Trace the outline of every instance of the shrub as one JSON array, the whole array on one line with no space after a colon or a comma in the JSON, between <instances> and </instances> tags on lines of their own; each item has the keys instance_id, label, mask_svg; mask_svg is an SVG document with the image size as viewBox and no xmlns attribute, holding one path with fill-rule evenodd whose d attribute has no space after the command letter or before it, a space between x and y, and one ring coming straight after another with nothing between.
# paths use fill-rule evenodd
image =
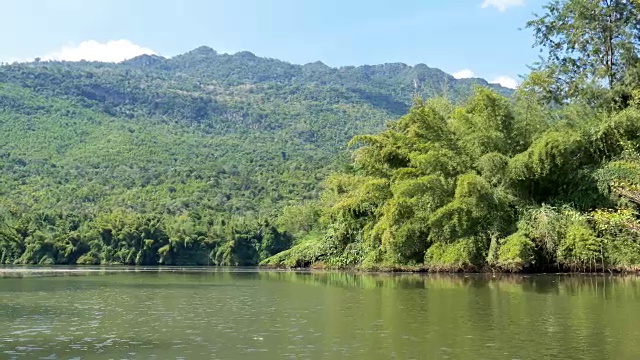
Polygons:
<instances>
[{"instance_id":1,"label":"shrub","mask_svg":"<svg viewBox=\"0 0 640 360\"><path fill-rule=\"evenodd\" d=\"M498 250L497 265L500 269L512 272L522 271L531 265L534 261L535 251L535 244L521 232L518 232L500 241L500 245Z\"/></svg>"},{"instance_id":2,"label":"shrub","mask_svg":"<svg viewBox=\"0 0 640 360\"><path fill-rule=\"evenodd\" d=\"M474 238L464 238L452 243L445 243L441 242L433 244L427 251L425 257L425 264L430 271L473 271L479 268L481 261L479 254L480 245L478 240Z\"/></svg>"}]
</instances>

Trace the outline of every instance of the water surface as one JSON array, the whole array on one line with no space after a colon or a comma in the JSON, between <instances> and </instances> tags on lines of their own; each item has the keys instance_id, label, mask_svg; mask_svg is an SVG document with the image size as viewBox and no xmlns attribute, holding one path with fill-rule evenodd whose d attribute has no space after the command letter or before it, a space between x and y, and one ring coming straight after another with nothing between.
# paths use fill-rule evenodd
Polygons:
<instances>
[{"instance_id":1,"label":"water surface","mask_svg":"<svg viewBox=\"0 0 640 360\"><path fill-rule=\"evenodd\" d=\"M164 270L150 268L136 271L63 271L26 274L22 271L0 271L0 359L9 359L448 359L640 359L640 278L603 276L512 276L470 275L466 276L263 271L250 269Z\"/></svg>"}]
</instances>

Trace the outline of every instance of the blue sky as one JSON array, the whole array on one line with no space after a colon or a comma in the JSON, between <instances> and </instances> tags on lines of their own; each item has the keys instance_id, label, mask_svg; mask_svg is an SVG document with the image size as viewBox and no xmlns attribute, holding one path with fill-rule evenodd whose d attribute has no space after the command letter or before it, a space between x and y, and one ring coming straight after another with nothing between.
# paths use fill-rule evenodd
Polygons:
<instances>
[{"instance_id":1,"label":"blue sky","mask_svg":"<svg viewBox=\"0 0 640 360\"><path fill-rule=\"evenodd\" d=\"M530 48L533 42L530 30L519 30L540 7L543 0L3 0L0 22L0 61L21 61L40 57L48 59L117 61L143 53L153 52L165 56L173 56L203 45L228 53L247 50L259 55L301 64L319 60L331 66L375 64L388 62L423 63L460 76L474 75L492 81L508 82L528 72L526 66L537 60L538 50Z\"/></svg>"}]
</instances>

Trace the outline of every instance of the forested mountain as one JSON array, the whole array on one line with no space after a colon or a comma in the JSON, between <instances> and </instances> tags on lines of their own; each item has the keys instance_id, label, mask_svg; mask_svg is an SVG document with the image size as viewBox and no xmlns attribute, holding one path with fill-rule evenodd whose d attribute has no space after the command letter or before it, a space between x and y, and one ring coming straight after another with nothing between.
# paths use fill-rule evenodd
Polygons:
<instances>
[{"instance_id":1,"label":"forested mountain","mask_svg":"<svg viewBox=\"0 0 640 360\"><path fill-rule=\"evenodd\" d=\"M421 65L388 64L372 66L332 68L318 62L301 66L242 52L232 55L220 54L205 46L172 58L143 55L118 64L87 62L35 62L0 66L0 263L167 264L202 264L235 265L253 264L288 247L315 226L318 211L313 203L320 193L320 182L331 172L348 167L346 144L354 135L379 132L386 122L407 113L414 97L446 97L456 104L471 95L474 85L483 85L508 96L511 91L478 79L457 80L440 70Z\"/></svg>"}]
</instances>

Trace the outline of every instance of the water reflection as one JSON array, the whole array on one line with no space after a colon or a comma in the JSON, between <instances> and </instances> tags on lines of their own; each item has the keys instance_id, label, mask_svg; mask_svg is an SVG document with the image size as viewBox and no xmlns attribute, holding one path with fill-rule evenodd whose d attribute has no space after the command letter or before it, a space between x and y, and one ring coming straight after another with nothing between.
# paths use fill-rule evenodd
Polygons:
<instances>
[{"instance_id":1,"label":"water reflection","mask_svg":"<svg viewBox=\"0 0 640 360\"><path fill-rule=\"evenodd\" d=\"M564 274L544 275L482 274L390 274L384 273L378 274L339 272L262 272L253 274L254 277L266 280L297 282L318 286L350 287L363 288L402 288L406 289L451 288L470 287L475 289L494 288L503 291L511 291L534 292L540 294L576 294L580 292L606 295L608 290L621 286L632 296L639 296L640 277L635 275L627 275L623 276L606 274L593 274L585 275L581 274L569 275Z\"/></svg>"}]
</instances>

